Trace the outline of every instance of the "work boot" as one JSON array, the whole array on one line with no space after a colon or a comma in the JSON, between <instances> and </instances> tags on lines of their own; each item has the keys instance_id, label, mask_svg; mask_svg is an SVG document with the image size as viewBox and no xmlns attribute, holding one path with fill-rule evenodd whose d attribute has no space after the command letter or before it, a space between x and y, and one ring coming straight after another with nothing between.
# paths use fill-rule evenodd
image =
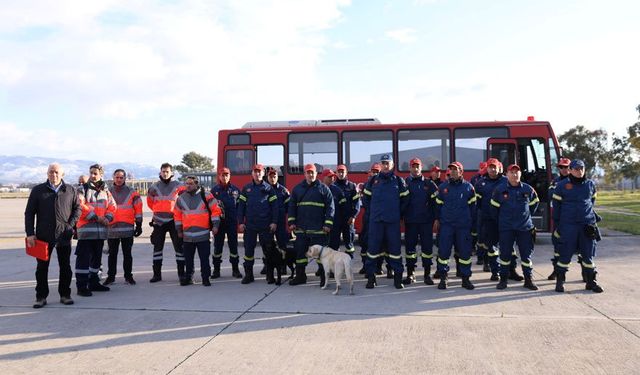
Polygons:
<instances>
[{"instance_id":1,"label":"work boot","mask_svg":"<svg viewBox=\"0 0 640 375\"><path fill-rule=\"evenodd\" d=\"M440 280L439 284L437 288L442 290L447 289L447 283L448 275L445 273L441 273L440 276Z\"/></svg>"},{"instance_id":2,"label":"work boot","mask_svg":"<svg viewBox=\"0 0 640 375\"><path fill-rule=\"evenodd\" d=\"M388 263L386 266L386 278L388 279L392 279L394 278L394 274L393 270Z\"/></svg>"},{"instance_id":3,"label":"work boot","mask_svg":"<svg viewBox=\"0 0 640 375\"><path fill-rule=\"evenodd\" d=\"M499 275L497 274L499 273L492 273L491 277L490 278L491 281L499 281L500 279Z\"/></svg>"},{"instance_id":4,"label":"work boot","mask_svg":"<svg viewBox=\"0 0 640 375\"><path fill-rule=\"evenodd\" d=\"M239 266L236 262L236 264L232 264L232 277L237 278L243 278L243 276L239 270Z\"/></svg>"},{"instance_id":5,"label":"work boot","mask_svg":"<svg viewBox=\"0 0 640 375\"><path fill-rule=\"evenodd\" d=\"M555 291L561 293L565 291L564 287L564 283L566 278L566 273L564 272L557 272L556 275L556 282Z\"/></svg>"},{"instance_id":6,"label":"work boot","mask_svg":"<svg viewBox=\"0 0 640 375\"><path fill-rule=\"evenodd\" d=\"M248 284L254 282L253 270L253 266L251 266L245 265L244 268L245 272L245 276L242 278L241 283L242 284Z\"/></svg>"},{"instance_id":7,"label":"work boot","mask_svg":"<svg viewBox=\"0 0 640 375\"><path fill-rule=\"evenodd\" d=\"M408 285L409 285L415 282L415 276L414 274L415 266L407 266L407 277L403 280L402 281L403 284Z\"/></svg>"},{"instance_id":8,"label":"work boot","mask_svg":"<svg viewBox=\"0 0 640 375\"><path fill-rule=\"evenodd\" d=\"M109 275L105 280L103 283L103 285L109 285L114 283L115 281L115 276L111 276Z\"/></svg>"},{"instance_id":9,"label":"work boot","mask_svg":"<svg viewBox=\"0 0 640 375\"><path fill-rule=\"evenodd\" d=\"M211 282L210 282L209 278L203 278L202 281L202 285L207 287L211 286Z\"/></svg>"},{"instance_id":10,"label":"work boot","mask_svg":"<svg viewBox=\"0 0 640 375\"><path fill-rule=\"evenodd\" d=\"M586 272L587 282L585 288L586 290L590 290L594 292L595 293L602 293L603 291L602 287L598 285L595 279L595 273L593 270L589 270Z\"/></svg>"},{"instance_id":11,"label":"work boot","mask_svg":"<svg viewBox=\"0 0 640 375\"><path fill-rule=\"evenodd\" d=\"M126 276L125 278L125 282L130 285L136 285L136 281L134 280L132 276Z\"/></svg>"},{"instance_id":12,"label":"work boot","mask_svg":"<svg viewBox=\"0 0 640 375\"><path fill-rule=\"evenodd\" d=\"M358 271L358 275L359 274L363 275L366 274L366 272L364 264L363 264L362 268Z\"/></svg>"},{"instance_id":13,"label":"work boot","mask_svg":"<svg viewBox=\"0 0 640 375\"><path fill-rule=\"evenodd\" d=\"M161 271L161 266L153 265L153 277L149 280L151 284L152 283L158 282L162 280Z\"/></svg>"},{"instance_id":14,"label":"work boot","mask_svg":"<svg viewBox=\"0 0 640 375\"><path fill-rule=\"evenodd\" d=\"M424 269L424 283L427 285L434 285L434 282L430 276L430 266L425 266Z\"/></svg>"},{"instance_id":15,"label":"work boot","mask_svg":"<svg viewBox=\"0 0 640 375\"><path fill-rule=\"evenodd\" d=\"M509 274L508 278L511 280L518 281L523 281L524 279L524 277L519 274L518 273L515 265L513 264L516 262L512 262L512 266L510 268Z\"/></svg>"},{"instance_id":16,"label":"work boot","mask_svg":"<svg viewBox=\"0 0 640 375\"><path fill-rule=\"evenodd\" d=\"M378 275L384 275L384 270L383 272L382 268L384 261L384 257L380 257L376 259L377 265L377 266L375 274Z\"/></svg>"},{"instance_id":17,"label":"work boot","mask_svg":"<svg viewBox=\"0 0 640 375\"><path fill-rule=\"evenodd\" d=\"M533 291L538 290L538 289L537 285L533 282L533 279L531 274L525 274L524 277L524 282L523 287Z\"/></svg>"},{"instance_id":18,"label":"work boot","mask_svg":"<svg viewBox=\"0 0 640 375\"><path fill-rule=\"evenodd\" d=\"M476 288L475 287L471 282L469 277L465 277L463 276L462 278L462 282L461 286L466 289L468 290L472 290Z\"/></svg>"},{"instance_id":19,"label":"work boot","mask_svg":"<svg viewBox=\"0 0 640 375\"><path fill-rule=\"evenodd\" d=\"M439 270L436 267L436 271L434 273L433 279L439 279L441 278L441 274Z\"/></svg>"},{"instance_id":20,"label":"work boot","mask_svg":"<svg viewBox=\"0 0 640 375\"><path fill-rule=\"evenodd\" d=\"M555 267L551 274L547 277L547 280L556 280L557 274L555 270Z\"/></svg>"},{"instance_id":21,"label":"work boot","mask_svg":"<svg viewBox=\"0 0 640 375\"><path fill-rule=\"evenodd\" d=\"M110 288L101 284L100 283L97 274L95 274L90 277L89 288L90 291L103 292L110 291Z\"/></svg>"},{"instance_id":22,"label":"work boot","mask_svg":"<svg viewBox=\"0 0 640 375\"><path fill-rule=\"evenodd\" d=\"M192 277L182 277L184 278L180 279L180 284L181 286L185 286L192 285L194 283Z\"/></svg>"},{"instance_id":23,"label":"work boot","mask_svg":"<svg viewBox=\"0 0 640 375\"><path fill-rule=\"evenodd\" d=\"M44 307L47 303L46 299L44 298L38 298L34 304L33 303L33 308L40 308Z\"/></svg>"},{"instance_id":24,"label":"work boot","mask_svg":"<svg viewBox=\"0 0 640 375\"><path fill-rule=\"evenodd\" d=\"M325 275L324 268L322 264L318 264L318 269L316 273L320 278L320 287L323 287L327 281Z\"/></svg>"},{"instance_id":25,"label":"work boot","mask_svg":"<svg viewBox=\"0 0 640 375\"><path fill-rule=\"evenodd\" d=\"M403 289L404 287L403 281L402 278L402 273L394 272L394 287L397 289Z\"/></svg>"},{"instance_id":26,"label":"work boot","mask_svg":"<svg viewBox=\"0 0 640 375\"><path fill-rule=\"evenodd\" d=\"M78 288L77 291L77 293L79 296L88 297L92 296L92 292L87 288Z\"/></svg>"},{"instance_id":27,"label":"work boot","mask_svg":"<svg viewBox=\"0 0 640 375\"><path fill-rule=\"evenodd\" d=\"M265 258L262 258L263 264L263 266L260 272L261 275L266 275L266 269Z\"/></svg>"},{"instance_id":28,"label":"work boot","mask_svg":"<svg viewBox=\"0 0 640 375\"><path fill-rule=\"evenodd\" d=\"M305 271L306 266L303 264L296 264L295 275L295 277L289 281L289 285L293 286L302 284L306 284L307 280L306 274Z\"/></svg>"},{"instance_id":29,"label":"work boot","mask_svg":"<svg viewBox=\"0 0 640 375\"><path fill-rule=\"evenodd\" d=\"M215 279L220 278L220 265L219 263L217 264L213 264L213 267L210 279Z\"/></svg>"},{"instance_id":30,"label":"work boot","mask_svg":"<svg viewBox=\"0 0 640 375\"><path fill-rule=\"evenodd\" d=\"M501 290L506 289L508 285L508 274L501 274L499 278L500 282L496 285L496 289Z\"/></svg>"},{"instance_id":31,"label":"work boot","mask_svg":"<svg viewBox=\"0 0 640 375\"><path fill-rule=\"evenodd\" d=\"M183 261L177 261L177 269L178 279L181 280L185 277L185 262Z\"/></svg>"},{"instance_id":32,"label":"work boot","mask_svg":"<svg viewBox=\"0 0 640 375\"><path fill-rule=\"evenodd\" d=\"M586 283L587 281L588 283L588 279L587 272L588 274L588 269L581 264L583 263L580 263L581 269L581 273L582 281Z\"/></svg>"},{"instance_id":33,"label":"work boot","mask_svg":"<svg viewBox=\"0 0 640 375\"><path fill-rule=\"evenodd\" d=\"M61 304L66 305L73 305L74 303L73 299L69 296L61 296L60 301Z\"/></svg>"},{"instance_id":34,"label":"work boot","mask_svg":"<svg viewBox=\"0 0 640 375\"><path fill-rule=\"evenodd\" d=\"M369 274L367 278L368 280L366 285L365 288L369 289L373 289L377 284L376 275L374 274Z\"/></svg>"}]
</instances>

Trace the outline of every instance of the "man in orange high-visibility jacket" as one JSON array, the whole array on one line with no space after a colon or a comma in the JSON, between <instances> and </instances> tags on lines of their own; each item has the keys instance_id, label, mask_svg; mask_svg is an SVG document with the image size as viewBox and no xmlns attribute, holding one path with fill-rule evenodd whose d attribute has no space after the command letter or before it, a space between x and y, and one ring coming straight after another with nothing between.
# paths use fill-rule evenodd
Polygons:
<instances>
[{"instance_id":1,"label":"man in orange high-visibility jacket","mask_svg":"<svg viewBox=\"0 0 640 375\"><path fill-rule=\"evenodd\" d=\"M184 191L184 185L177 181L172 181L173 176L172 165L168 163L163 163L161 167L159 176L160 180L156 182L149 188L147 196L147 205L153 212L153 217L150 225L154 228L150 238L154 248L153 253L153 276L150 280L151 284L162 280L161 272L163 257L163 250L167 231L169 232L175 252L175 256L177 265L177 270L179 279L184 278L185 260L182 250L182 239L178 237L174 222L174 208L178 195Z\"/></svg>"},{"instance_id":2,"label":"man in orange high-visibility jacket","mask_svg":"<svg viewBox=\"0 0 640 375\"><path fill-rule=\"evenodd\" d=\"M116 169L113 175L114 185L109 189L117 205L114 219L110 224L108 234L108 246L109 250L108 263L108 277L103 284L108 285L114 282L117 269L118 248L122 243L123 263L125 281L131 285L135 285L136 283L132 275L132 257L131 252L134 239L142 234L142 202L139 193L134 189L126 185L126 172L122 169Z\"/></svg>"},{"instance_id":3,"label":"man in orange high-visibility jacket","mask_svg":"<svg viewBox=\"0 0 640 375\"><path fill-rule=\"evenodd\" d=\"M78 296L91 296L93 291L109 291L109 288L100 284L98 274L101 264L104 241L108 235L108 226L113 220L116 209L116 204L105 183L102 178L104 173L102 165L95 164L90 167L90 177L89 182L80 187L78 193L78 198L82 212L77 225L77 232L78 240L76 250L76 282Z\"/></svg>"},{"instance_id":4,"label":"man in orange high-visibility jacket","mask_svg":"<svg viewBox=\"0 0 640 375\"><path fill-rule=\"evenodd\" d=\"M205 192L200 188L198 179L194 176L188 176L185 181L186 191L178 197L174 210L175 224L179 237L183 239L183 247L186 263L186 274L180 281L180 285L184 286L193 284L194 264L194 259L196 248L199 256L202 281L203 286L211 286L209 279L211 270L208 260L210 253L210 231L215 235L219 229L222 211L217 201L210 192Z\"/></svg>"}]
</instances>

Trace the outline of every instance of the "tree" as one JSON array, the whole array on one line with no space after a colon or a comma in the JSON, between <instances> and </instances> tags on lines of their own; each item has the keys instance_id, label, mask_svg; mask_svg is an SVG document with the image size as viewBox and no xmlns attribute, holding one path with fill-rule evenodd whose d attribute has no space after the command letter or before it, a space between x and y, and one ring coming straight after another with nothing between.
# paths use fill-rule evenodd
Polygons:
<instances>
[{"instance_id":1,"label":"tree","mask_svg":"<svg viewBox=\"0 0 640 375\"><path fill-rule=\"evenodd\" d=\"M609 155L607 151L607 145L608 133L603 129L599 129L592 131L588 130L583 125L579 125L563 134L557 139L563 144L564 152L563 156L572 159L582 159L586 165L586 174L589 176L593 175L596 167L600 164L607 163Z\"/></svg>"},{"instance_id":2,"label":"tree","mask_svg":"<svg viewBox=\"0 0 640 375\"><path fill-rule=\"evenodd\" d=\"M192 150L191 152L184 154L182 158L181 164L176 165L175 169L183 175L190 173L205 172L212 172L214 167L212 163L212 159L206 156L199 154Z\"/></svg>"}]
</instances>

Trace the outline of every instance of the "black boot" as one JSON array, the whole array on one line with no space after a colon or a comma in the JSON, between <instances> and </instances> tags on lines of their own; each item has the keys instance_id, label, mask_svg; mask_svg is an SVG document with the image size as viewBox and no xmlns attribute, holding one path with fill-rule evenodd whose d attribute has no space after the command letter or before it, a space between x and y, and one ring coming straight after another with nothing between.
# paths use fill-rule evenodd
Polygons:
<instances>
[{"instance_id":1,"label":"black boot","mask_svg":"<svg viewBox=\"0 0 640 375\"><path fill-rule=\"evenodd\" d=\"M524 277L519 274L518 273L516 268L515 261L512 261L509 274L509 278L510 280L519 281L523 281L524 279Z\"/></svg>"},{"instance_id":2,"label":"black boot","mask_svg":"<svg viewBox=\"0 0 640 375\"><path fill-rule=\"evenodd\" d=\"M408 285L409 285L415 282L415 276L414 272L415 270L415 266L407 266L407 277L403 280L402 281L403 284Z\"/></svg>"},{"instance_id":3,"label":"black boot","mask_svg":"<svg viewBox=\"0 0 640 375\"><path fill-rule=\"evenodd\" d=\"M588 269L582 265L581 261L580 263L581 269L581 273L582 281L586 283L587 281L588 283Z\"/></svg>"},{"instance_id":4,"label":"black boot","mask_svg":"<svg viewBox=\"0 0 640 375\"><path fill-rule=\"evenodd\" d=\"M215 263L214 265L213 263L213 268L212 273L210 277L211 279L215 279L220 278L220 263Z\"/></svg>"},{"instance_id":5,"label":"black boot","mask_svg":"<svg viewBox=\"0 0 640 375\"><path fill-rule=\"evenodd\" d=\"M179 280L183 280L185 277L185 262L183 261L177 261L177 272ZM189 277L192 277L192 275L189 275Z\"/></svg>"},{"instance_id":6,"label":"black boot","mask_svg":"<svg viewBox=\"0 0 640 375\"><path fill-rule=\"evenodd\" d=\"M483 265L483 272L489 272L491 271L489 262L489 258L488 254L484 254Z\"/></svg>"},{"instance_id":7,"label":"black boot","mask_svg":"<svg viewBox=\"0 0 640 375\"><path fill-rule=\"evenodd\" d=\"M472 290L476 288L475 287L471 282L469 277L465 277L463 276L462 278L462 282L461 286L466 289L468 290Z\"/></svg>"},{"instance_id":8,"label":"black boot","mask_svg":"<svg viewBox=\"0 0 640 375\"><path fill-rule=\"evenodd\" d=\"M369 274L367 277L368 280L366 285L365 288L369 289L373 289L377 284L376 275L374 274Z\"/></svg>"},{"instance_id":9,"label":"black boot","mask_svg":"<svg viewBox=\"0 0 640 375\"><path fill-rule=\"evenodd\" d=\"M389 264L387 264L386 267L386 278L389 279L393 279L394 277L393 269L391 268Z\"/></svg>"},{"instance_id":10,"label":"black boot","mask_svg":"<svg viewBox=\"0 0 640 375\"><path fill-rule=\"evenodd\" d=\"M263 264L263 266L260 272L261 275L266 275L266 269L265 258L262 258Z\"/></svg>"},{"instance_id":11,"label":"black boot","mask_svg":"<svg viewBox=\"0 0 640 375\"><path fill-rule=\"evenodd\" d=\"M458 255L454 255L454 258L456 266L456 277L462 277L462 275L460 267L459 257Z\"/></svg>"},{"instance_id":12,"label":"black boot","mask_svg":"<svg viewBox=\"0 0 640 375\"><path fill-rule=\"evenodd\" d=\"M243 278L243 276L239 270L239 266L236 262L236 264L232 264L232 277L237 278Z\"/></svg>"},{"instance_id":13,"label":"black boot","mask_svg":"<svg viewBox=\"0 0 640 375\"><path fill-rule=\"evenodd\" d=\"M439 284L437 288L442 290L447 289L447 283L448 277L447 273L441 273L440 276L440 280Z\"/></svg>"},{"instance_id":14,"label":"black boot","mask_svg":"<svg viewBox=\"0 0 640 375\"><path fill-rule=\"evenodd\" d=\"M555 258L550 261L552 261L553 269L552 273L547 277L547 280L556 280L557 274L556 269L556 265L557 261Z\"/></svg>"},{"instance_id":15,"label":"black boot","mask_svg":"<svg viewBox=\"0 0 640 375\"><path fill-rule=\"evenodd\" d=\"M436 271L434 273L433 279L439 279L441 278L441 274L439 270L436 267Z\"/></svg>"},{"instance_id":16,"label":"black boot","mask_svg":"<svg viewBox=\"0 0 640 375\"><path fill-rule=\"evenodd\" d=\"M318 264L318 271L317 269L316 275L319 275L320 279L320 287L323 287L327 281L325 275L325 273L324 268L322 264Z\"/></svg>"},{"instance_id":17,"label":"black boot","mask_svg":"<svg viewBox=\"0 0 640 375\"><path fill-rule=\"evenodd\" d=\"M427 285L434 285L434 282L430 276L430 266L425 266L424 269L424 283Z\"/></svg>"},{"instance_id":18,"label":"black boot","mask_svg":"<svg viewBox=\"0 0 640 375\"><path fill-rule=\"evenodd\" d=\"M491 277L490 278L491 281L499 281L500 279L499 275L497 274L499 273L492 273Z\"/></svg>"},{"instance_id":19,"label":"black boot","mask_svg":"<svg viewBox=\"0 0 640 375\"><path fill-rule=\"evenodd\" d=\"M295 277L289 281L289 285L293 286L302 284L306 284L307 280L306 274L305 271L306 266L303 264L296 264L295 275Z\"/></svg>"},{"instance_id":20,"label":"black boot","mask_svg":"<svg viewBox=\"0 0 640 375\"><path fill-rule=\"evenodd\" d=\"M587 281L585 288L586 290L590 290L594 292L595 293L602 293L603 291L602 287L598 285L595 279L595 271L591 269L588 269L586 273Z\"/></svg>"},{"instance_id":21,"label":"black boot","mask_svg":"<svg viewBox=\"0 0 640 375\"><path fill-rule=\"evenodd\" d=\"M561 293L565 291L564 286L565 279L566 277L566 273L564 272L556 272L556 282L555 291Z\"/></svg>"},{"instance_id":22,"label":"black boot","mask_svg":"<svg viewBox=\"0 0 640 375\"><path fill-rule=\"evenodd\" d=\"M245 265L244 268L245 272L245 276L242 278L241 283L242 284L248 284L254 282L253 270L253 266L251 266Z\"/></svg>"},{"instance_id":23,"label":"black boot","mask_svg":"<svg viewBox=\"0 0 640 375\"><path fill-rule=\"evenodd\" d=\"M402 278L402 273L394 272L394 287L397 289L403 289L404 287L403 281Z\"/></svg>"},{"instance_id":24,"label":"black boot","mask_svg":"<svg viewBox=\"0 0 640 375\"><path fill-rule=\"evenodd\" d=\"M382 275L384 274L384 270L383 272L382 268L384 261L384 257L380 257L376 259L377 265L377 266L375 274L378 275Z\"/></svg>"},{"instance_id":25,"label":"black boot","mask_svg":"<svg viewBox=\"0 0 640 375\"><path fill-rule=\"evenodd\" d=\"M524 282L523 287L528 289L530 290L534 290L534 291L539 289L537 285L534 283L533 278L531 274L525 274L524 277Z\"/></svg>"},{"instance_id":26,"label":"black boot","mask_svg":"<svg viewBox=\"0 0 640 375\"><path fill-rule=\"evenodd\" d=\"M149 281L152 283L158 282L162 280L161 271L161 265L153 265L153 276Z\"/></svg>"},{"instance_id":27,"label":"black boot","mask_svg":"<svg viewBox=\"0 0 640 375\"><path fill-rule=\"evenodd\" d=\"M101 292L105 292L110 290L110 288L101 284L100 285L99 279L97 274L91 274L90 277L89 286L89 290L92 291Z\"/></svg>"},{"instance_id":28,"label":"black boot","mask_svg":"<svg viewBox=\"0 0 640 375\"><path fill-rule=\"evenodd\" d=\"M506 289L508 284L508 274L501 274L499 278L500 281L499 282L496 287L496 289L501 290Z\"/></svg>"}]
</instances>

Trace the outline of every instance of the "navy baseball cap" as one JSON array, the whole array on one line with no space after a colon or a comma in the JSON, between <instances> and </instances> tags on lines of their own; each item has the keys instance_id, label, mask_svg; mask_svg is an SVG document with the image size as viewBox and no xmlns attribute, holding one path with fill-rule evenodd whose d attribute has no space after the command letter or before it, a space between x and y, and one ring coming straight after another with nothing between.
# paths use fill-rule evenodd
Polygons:
<instances>
[{"instance_id":1,"label":"navy baseball cap","mask_svg":"<svg viewBox=\"0 0 640 375\"><path fill-rule=\"evenodd\" d=\"M381 162L386 161L393 161L393 158L391 154L383 154L380 159Z\"/></svg>"},{"instance_id":2,"label":"navy baseball cap","mask_svg":"<svg viewBox=\"0 0 640 375\"><path fill-rule=\"evenodd\" d=\"M574 159L576 160L572 160L569 166L572 169L583 169L585 168L585 164L582 160L578 159Z\"/></svg>"}]
</instances>

